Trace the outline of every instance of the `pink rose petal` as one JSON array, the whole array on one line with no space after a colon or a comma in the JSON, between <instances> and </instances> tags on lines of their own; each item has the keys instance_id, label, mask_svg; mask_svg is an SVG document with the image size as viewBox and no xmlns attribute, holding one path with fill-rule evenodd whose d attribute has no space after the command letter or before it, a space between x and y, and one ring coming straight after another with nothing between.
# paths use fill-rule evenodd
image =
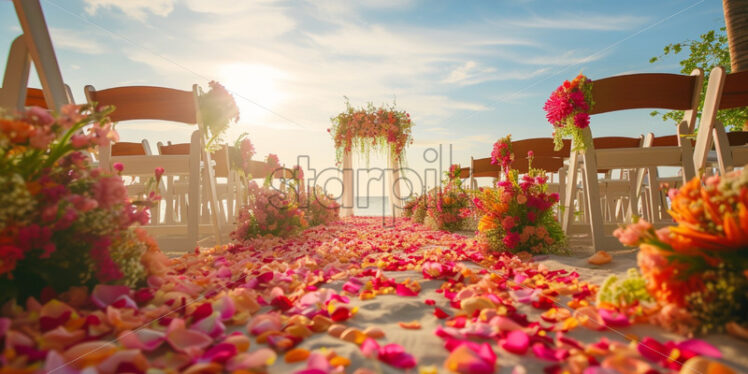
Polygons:
<instances>
[{"instance_id":1,"label":"pink rose petal","mask_svg":"<svg viewBox=\"0 0 748 374\"><path fill-rule=\"evenodd\" d=\"M547 347L541 343L535 343L532 347L533 352L537 358L544 360L556 362L560 362L568 356L568 351L564 349L554 349Z\"/></svg>"},{"instance_id":2,"label":"pink rose petal","mask_svg":"<svg viewBox=\"0 0 748 374\"><path fill-rule=\"evenodd\" d=\"M213 338L217 338L223 334L226 328L219 318L219 314L216 312L205 318L193 323L190 327L190 329L199 331L208 335Z\"/></svg>"},{"instance_id":3,"label":"pink rose petal","mask_svg":"<svg viewBox=\"0 0 748 374\"><path fill-rule=\"evenodd\" d=\"M333 369L329 362L327 358L323 355L317 352L312 352L309 356L307 360L307 370L318 370L325 373L328 373Z\"/></svg>"},{"instance_id":4,"label":"pink rose petal","mask_svg":"<svg viewBox=\"0 0 748 374\"><path fill-rule=\"evenodd\" d=\"M416 366L416 359L410 354L405 352L402 346L392 343L394 344L388 344L380 348L378 354L379 360L391 366L402 369L412 368Z\"/></svg>"},{"instance_id":5,"label":"pink rose petal","mask_svg":"<svg viewBox=\"0 0 748 374\"><path fill-rule=\"evenodd\" d=\"M223 364L233 357L237 355L238 351L235 345L228 343L220 343L210 348L203 354L202 359L209 361Z\"/></svg>"},{"instance_id":6,"label":"pink rose petal","mask_svg":"<svg viewBox=\"0 0 748 374\"><path fill-rule=\"evenodd\" d=\"M367 338L361 343L360 349L363 355L368 358L373 358L377 357L379 348L380 348L379 344L375 340L371 338Z\"/></svg>"},{"instance_id":7,"label":"pink rose petal","mask_svg":"<svg viewBox=\"0 0 748 374\"><path fill-rule=\"evenodd\" d=\"M280 318L277 314L273 313L271 314L261 314L256 316L249 322L248 327L248 331L253 335L259 335L265 332L270 331L280 331L281 327L281 323Z\"/></svg>"},{"instance_id":8,"label":"pink rose petal","mask_svg":"<svg viewBox=\"0 0 748 374\"><path fill-rule=\"evenodd\" d=\"M105 308L110 305L114 303L118 298L125 295L129 295L131 291L129 287L125 286L99 284L94 287L94 289L91 294L91 298L95 305L101 308Z\"/></svg>"},{"instance_id":9,"label":"pink rose petal","mask_svg":"<svg viewBox=\"0 0 748 374\"><path fill-rule=\"evenodd\" d=\"M409 297L416 296L419 294L410 288L402 284L397 284L396 287L396 293L398 296L402 296Z\"/></svg>"},{"instance_id":10,"label":"pink rose petal","mask_svg":"<svg viewBox=\"0 0 748 374\"><path fill-rule=\"evenodd\" d=\"M209 346L214 340L208 335L202 332L196 330L181 328L176 328L167 333L166 339L173 348L177 351L187 353L192 356L201 354L203 349Z\"/></svg>"},{"instance_id":11,"label":"pink rose petal","mask_svg":"<svg viewBox=\"0 0 748 374\"><path fill-rule=\"evenodd\" d=\"M668 357L670 352L663 344L656 340L650 337L645 337L638 343L637 348L638 352L645 358L651 361L655 362L659 362Z\"/></svg>"},{"instance_id":12,"label":"pink rose petal","mask_svg":"<svg viewBox=\"0 0 748 374\"><path fill-rule=\"evenodd\" d=\"M127 350L122 350L118 351L99 364L97 367L99 374L110 374L126 372L144 372L149 366L146 358L138 349L131 349Z\"/></svg>"},{"instance_id":13,"label":"pink rose petal","mask_svg":"<svg viewBox=\"0 0 748 374\"><path fill-rule=\"evenodd\" d=\"M697 355L710 357L720 359L722 355L719 349L708 343L702 340L698 339L689 339L676 344L677 348L682 351L692 352Z\"/></svg>"},{"instance_id":14,"label":"pink rose petal","mask_svg":"<svg viewBox=\"0 0 748 374\"><path fill-rule=\"evenodd\" d=\"M68 365L64 357L58 352L52 349L47 355L44 361L44 371L45 373L68 374L79 374L79 371L75 369L70 365Z\"/></svg>"},{"instance_id":15,"label":"pink rose petal","mask_svg":"<svg viewBox=\"0 0 748 374\"><path fill-rule=\"evenodd\" d=\"M537 300L541 290L535 289L531 289L523 288L518 290L513 291L514 295L518 302L525 304L530 303Z\"/></svg>"},{"instance_id":16,"label":"pink rose petal","mask_svg":"<svg viewBox=\"0 0 748 374\"><path fill-rule=\"evenodd\" d=\"M509 352L520 355L524 355L529 347L530 340L528 335L524 331L520 330L516 330L510 332L502 345L502 348Z\"/></svg>"},{"instance_id":17,"label":"pink rose petal","mask_svg":"<svg viewBox=\"0 0 748 374\"><path fill-rule=\"evenodd\" d=\"M235 303L232 298L227 295L225 295L218 299L213 305L213 310L219 313L221 321L225 321L231 319L234 315L236 311Z\"/></svg>"},{"instance_id":18,"label":"pink rose petal","mask_svg":"<svg viewBox=\"0 0 748 374\"><path fill-rule=\"evenodd\" d=\"M616 327L626 327L630 325L630 322L627 316L619 312L603 308L598 310L600 316L603 320L607 326Z\"/></svg>"},{"instance_id":19,"label":"pink rose petal","mask_svg":"<svg viewBox=\"0 0 748 374\"><path fill-rule=\"evenodd\" d=\"M120 343L126 348L135 349L139 349L145 351L151 351L156 349L166 340L166 334L160 331L147 328L143 328L133 331L127 330L119 334L118 339Z\"/></svg>"},{"instance_id":20,"label":"pink rose petal","mask_svg":"<svg viewBox=\"0 0 748 374\"><path fill-rule=\"evenodd\" d=\"M363 282L358 278L353 277L355 278L351 278L343 285L342 290L343 290L352 294L357 295L363 285Z\"/></svg>"}]
</instances>

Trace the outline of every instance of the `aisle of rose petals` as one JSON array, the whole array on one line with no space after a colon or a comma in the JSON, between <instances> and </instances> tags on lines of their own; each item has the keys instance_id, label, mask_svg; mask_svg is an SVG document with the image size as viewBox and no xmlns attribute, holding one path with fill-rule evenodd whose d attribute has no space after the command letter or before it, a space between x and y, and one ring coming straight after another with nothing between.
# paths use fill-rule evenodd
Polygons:
<instances>
[{"instance_id":1,"label":"aisle of rose petals","mask_svg":"<svg viewBox=\"0 0 748 374\"><path fill-rule=\"evenodd\" d=\"M637 318L593 307L597 287L584 282L575 271L555 270L508 255L486 254L475 240L456 234L434 231L406 220L391 221L380 218L351 218L330 225L312 228L291 239L265 238L232 245L200 250L172 260L172 271L167 276L151 277L144 289L99 285L90 294L79 288L61 295L47 295L45 300L30 299L25 305L4 305L0 322L2 373L159 372L212 373L295 372L299 373L454 372L466 373L523 372L621 373L676 372L693 356L720 358L720 351L701 340L658 341L653 338L628 334L626 327ZM365 307L375 316L378 298L400 298L404 304L397 310L404 318L416 300L422 315L388 324L362 317ZM411 331L423 334L427 325L438 327L425 332L442 346L423 360L424 349L407 350L427 342L397 340ZM607 330L607 334L594 334L586 341L574 339L572 330Z\"/></svg>"}]
</instances>

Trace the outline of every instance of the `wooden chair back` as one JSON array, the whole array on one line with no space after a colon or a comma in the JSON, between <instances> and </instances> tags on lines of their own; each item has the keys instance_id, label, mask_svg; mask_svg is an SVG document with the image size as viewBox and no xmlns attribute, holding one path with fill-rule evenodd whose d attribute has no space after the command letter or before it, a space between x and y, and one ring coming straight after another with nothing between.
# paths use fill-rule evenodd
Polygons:
<instances>
[{"instance_id":1,"label":"wooden chair back","mask_svg":"<svg viewBox=\"0 0 748 374\"><path fill-rule=\"evenodd\" d=\"M26 93L25 106L27 107L31 106L35 106L43 108L48 109L48 107L45 99L44 94L42 89L34 88L27 88Z\"/></svg>"},{"instance_id":2,"label":"wooden chair back","mask_svg":"<svg viewBox=\"0 0 748 374\"><path fill-rule=\"evenodd\" d=\"M133 120L158 120L179 122L187 124L194 124L198 122L196 116L195 92L162 87L142 86L126 86L107 89L97 91L93 86L87 85L84 90L89 102L94 102L101 106L114 105L115 109L110 115L110 119L114 122Z\"/></svg>"},{"instance_id":3,"label":"wooden chair back","mask_svg":"<svg viewBox=\"0 0 748 374\"><path fill-rule=\"evenodd\" d=\"M571 150L571 141L568 139L563 139L563 148L557 151L554 149L555 145L552 138L532 138L528 139L516 140L512 141L512 150L515 156L515 159L524 158L527 156L528 151L533 151L535 157L566 158L568 158Z\"/></svg>"},{"instance_id":4,"label":"wooden chair back","mask_svg":"<svg viewBox=\"0 0 748 374\"><path fill-rule=\"evenodd\" d=\"M178 144L169 144L165 145L161 144L158 144L159 150L160 155L188 155L190 151L190 143L180 143Z\"/></svg>"},{"instance_id":5,"label":"wooden chair back","mask_svg":"<svg viewBox=\"0 0 748 374\"><path fill-rule=\"evenodd\" d=\"M698 107L703 79L703 73L697 69L689 75L655 73L635 74L617 76L595 80L592 84L592 96L594 104L590 112L591 115L623 110L648 108L655 109L682 110L686 111L682 120L686 121L690 132L694 130L697 112L693 109Z\"/></svg>"},{"instance_id":6,"label":"wooden chair back","mask_svg":"<svg viewBox=\"0 0 748 374\"><path fill-rule=\"evenodd\" d=\"M737 131L735 132L731 132L727 133L728 140L730 146L740 146L748 144L748 132L744 131Z\"/></svg>"},{"instance_id":7,"label":"wooden chair back","mask_svg":"<svg viewBox=\"0 0 748 374\"><path fill-rule=\"evenodd\" d=\"M129 142L120 142L112 144L111 149L111 156L127 156L144 155L148 155L149 153L145 148L143 143Z\"/></svg>"},{"instance_id":8,"label":"wooden chair back","mask_svg":"<svg viewBox=\"0 0 748 374\"><path fill-rule=\"evenodd\" d=\"M468 167L461 167L459 177L461 179L465 179L470 177L470 168Z\"/></svg>"},{"instance_id":9,"label":"wooden chair back","mask_svg":"<svg viewBox=\"0 0 748 374\"><path fill-rule=\"evenodd\" d=\"M491 158L483 158L479 159L473 159L471 164L472 178L481 177L498 177L500 170L500 165L491 164Z\"/></svg>"},{"instance_id":10,"label":"wooden chair back","mask_svg":"<svg viewBox=\"0 0 748 374\"><path fill-rule=\"evenodd\" d=\"M721 96L718 107L718 110L738 108L748 106L748 72L741 72L726 74L724 76L724 83ZM724 69L721 70L724 74Z\"/></svg>"}]
</instances>

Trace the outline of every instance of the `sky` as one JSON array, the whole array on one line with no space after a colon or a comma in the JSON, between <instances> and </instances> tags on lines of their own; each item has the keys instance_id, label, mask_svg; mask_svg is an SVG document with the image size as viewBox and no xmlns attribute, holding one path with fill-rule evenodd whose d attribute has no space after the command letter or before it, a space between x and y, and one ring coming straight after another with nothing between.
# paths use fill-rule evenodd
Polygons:
<instances>
[{"instance_id":1,"label":"sky","mask_svg":"<svg viewBox=\"0 0 748 374\"><path fill-rule=\"evenodd\" d=\"M355 106L393 104L412 115L414 144L408 148L407 165L420 173L440 163L423 160L428 149L441 150L441 168L447 168L450 161L467 167L471 158L489 157L494 141L509 134L515 139L551 136L552 131L542 107L552 90L581 71L592 79L637 72L679 72L678 55L650 65L649 58L660 55L666 44L697 38L700 34L724 26L721 1L709 0L610 1L564 0L448 1L436 0L287 1L275 0L41 0L64 80L72 89L76 102L84 102L83 87L89 83L98 89L127 85L154 85L189 90L194 82L206 88L210 79L221 82L234 93L242 116L224 137L229 141L248 131L260 157L275 152L286 165L295 165L299 156L308 156L307 175L335 165L335 153L329 132L330 119L345 109L345 97ZM594 116L591 125L594 136L637 136L651 131L658 135L675 134L675 125L649 116L646 109ZM180 124L137 122L117 126L122 140L139 141L146 137L154 147L157 141L187 142L192 128ZM11 1L0 1L0 45L8 45L21 32ZM384 167L384 157L372 157L369 166ZM355 166L366 167L365 160L357 160ZM30 85L40 87L33 76Z\"/></svg>"}]
</instances>

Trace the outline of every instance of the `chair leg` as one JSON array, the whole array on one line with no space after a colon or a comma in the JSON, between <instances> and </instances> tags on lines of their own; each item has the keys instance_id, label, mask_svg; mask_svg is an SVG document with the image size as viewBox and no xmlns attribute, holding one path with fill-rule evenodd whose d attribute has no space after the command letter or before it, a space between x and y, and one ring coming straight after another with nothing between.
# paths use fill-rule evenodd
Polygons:
<instances>
[{"instance_id":1,"label":"chair leg","mask_svg":"<svg viewBox=\"0 0 748 374\"><path fill-rule=\"evenodd\" d=\"M561 221L563 230L568 236L572 224L574 220L574 214L575 212L574 205L577 195L577 185L576 187L578 170L578 156L577 152L571 152L569 160L569 171L566 183L562 208Z\"/></svg>"},{"instance_id":2,"label":"chair leg","mask_svg":"<svg viewBox=\"0 0 748 374\"><path fill-rule=\"evenodd\" d=\"M187 231L188 240L192 245L196 245L199 237L199 217L201 204L200 203L200 153L198 148L200 148L202 135L200 131L194 131L192 134L190 156L189 161L190 173L188 189Z\"/></svg>"},{"instance_id":3,"label":"chair leg","mask_svg":"<svg viewBox=\"0 0 748 374\"><path fill-rule=\"evenodd\" d=\"M584 186L586 191L588 213L590 217L590 226L592 242L595 251L605 249L601 247L605 246L605 237L603 219L600 204L600 199L597 174L597 168L595 152L593 147L589 146L582 155L583 164ZM584 131L584 136L590 140L588 144L592 144L592 136L588 127Z\"/></svg>"}]
</instances>

